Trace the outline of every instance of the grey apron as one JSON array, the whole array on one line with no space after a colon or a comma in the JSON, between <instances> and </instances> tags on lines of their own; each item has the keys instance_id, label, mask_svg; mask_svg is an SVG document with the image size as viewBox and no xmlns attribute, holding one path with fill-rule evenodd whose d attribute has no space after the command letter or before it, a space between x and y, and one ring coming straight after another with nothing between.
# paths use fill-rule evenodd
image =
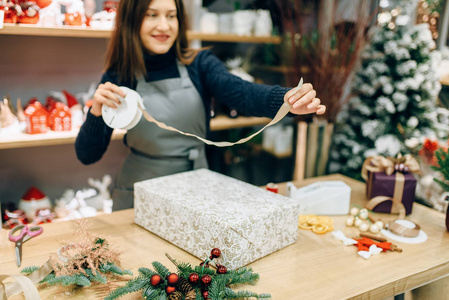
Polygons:
<instances>
[{"instance_id":1,"label":"grey apron","mask_svg":"<svg viewBox=\"0 0 449 300\"><path fill-rule=\"evenodd\" d=\"M178 133L162 129L149 122L142 117L138 124L127 132L125 139L131 151L124 161L116 178L115 187L112 197L114 201L113 210L119 210L133 207L134 201L133 185L136 182L200 168L207 168L207 163L204 144L196 138L182 135ZM147 82L141 77L138 81L136 90L142 98L146 111L156 119L168 125L204 138L206 134L206 122L205 109L200 95L188 75L187 67L177 61L180 77L151 82Z\"/></svg>"}]
</instances>

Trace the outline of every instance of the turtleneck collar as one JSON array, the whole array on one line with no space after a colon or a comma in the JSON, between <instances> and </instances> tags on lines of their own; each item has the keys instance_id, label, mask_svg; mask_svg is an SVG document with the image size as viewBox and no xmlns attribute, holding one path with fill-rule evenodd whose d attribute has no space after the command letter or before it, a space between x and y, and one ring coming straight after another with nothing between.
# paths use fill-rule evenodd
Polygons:
<instances>
[{"instance_id":1,"label":"turtleneck collar","mask_svg":"<svg viewBox=\"0 0 449 300\"><path fill-rule=\"evenodd\" d=\"M167 53L162 54L152 55L146 52L144 53L144 57L147 70L148 71L153 70L157 70L162 69L172 64L176 59L176 53L174 45Z\"/></svg>"}]
</instances>

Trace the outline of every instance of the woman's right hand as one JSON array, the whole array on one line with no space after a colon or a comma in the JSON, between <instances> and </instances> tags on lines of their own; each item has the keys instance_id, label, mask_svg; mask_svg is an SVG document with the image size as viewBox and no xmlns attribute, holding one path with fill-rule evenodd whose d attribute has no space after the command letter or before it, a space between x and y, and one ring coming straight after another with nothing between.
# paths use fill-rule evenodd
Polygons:
<instances>
[{"instance_id":1,"label":"woman's right hand","mask_svg":"<svg viewBox=\"0 0 449 300\"><path fill-rule=\"evenodd\" d=\"M117 95L124 97L126 96L126 93L120 88L116 85L110 82L103 83L105 84L100 84L94 94L93 99L93 104L89 112L96 116L102 116L102 106L105 105L112 108L117 108L117 104L121 103L119 98Z\"/></svg>"}]
</instances>

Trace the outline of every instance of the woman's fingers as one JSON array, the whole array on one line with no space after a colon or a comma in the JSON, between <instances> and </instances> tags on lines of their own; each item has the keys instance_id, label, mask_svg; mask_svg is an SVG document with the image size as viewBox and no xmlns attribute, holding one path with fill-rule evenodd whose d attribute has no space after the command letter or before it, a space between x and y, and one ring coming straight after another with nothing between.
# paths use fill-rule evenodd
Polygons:
<instances>
[{"instance_id":1,"label":"woman's fingers","mask_svg":"<svg viewBox=\"0 0 449 300\"><path fill-rule=\"evenodd\" d=\"M109 82L103 83L105 84L100 84L94 94L93 99L93 104L91 109L91 113L97 116L101 115L101 110L102 104L112 108L117 108L120 103L121 105L120 97L125 97L126 93L122 89L116 85Z\"/></svg>"},{"instance_id":2,"label":"woman's fingers","mask_svg":"<svg viewBox=\"0 0 449 300\"><path fill-rule=\"evenodd\" d=\"M311 90L309 91L296 100L292 106L295 109L297 109L301 107L301 106L305 106L309 107L309 105L313 104L313 100L316 99L316 92L315 90Z\"/></svg>"},{"instance_id":3,"label":"woman's fingers","mask_svg":"<svg viewBox=\"0 0 449 300\"><path fill-rule=\"evenodd\" d=\"M316 114L321 115L325 113L326 111L326 106L324 105L318 105L317 107Z\"/></svg>"},{"instance_id":4,"label":"woman's fingers","mask_svg":"<svg viewBox=\"0 0 449 300\"><path fill-rule=\"evenodd\" d=\"M284 97L292 106L290 112L297 114L306 114L315 113L319 115L324 114L326 110L325 106L321 104L321 100L318 98L316 98L317 93L313 88L312 84L308 83L304 83L299 89L293 89L287 92Z\"/></svg>"}]
</instances>

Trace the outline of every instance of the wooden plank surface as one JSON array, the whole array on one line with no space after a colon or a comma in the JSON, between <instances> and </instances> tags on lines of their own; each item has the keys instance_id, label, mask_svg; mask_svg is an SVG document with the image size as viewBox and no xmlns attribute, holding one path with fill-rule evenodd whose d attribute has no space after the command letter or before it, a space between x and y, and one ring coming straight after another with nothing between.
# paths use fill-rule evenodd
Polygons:
<instances>
[{"instance_id":1,"label":"wooden plank surface","mask_svg":"<svg viewBox=\"0 0 449 300\"><path fill-rule=\"evenodd\" d=\"M445 229L444 214L415 203L412 214L406 218L419 224L429 238L424 244L409 244L394 242L404 251L383 253L366 260L358 256L354 246L345 246L329 233L318 235L308 230L299 229L297 242L250 264L256 273L260 273L260 280L256 286L243 286L242 289L272 294L273 299L383 299L425 284L449 274L449 233ZM138 267L151 267L151 261L158 261L175 271L174 267L165 256L166 252L176 259L194 264L200 263L198 259L177 247L133 223L133 210L124 210L108 215L103 215L89 219L93 225L90 230L107 237L113 246L122 251L122 268L131 269L136 275ZM26 243L23 250L23 266L41 265L48 260L50 253L55 253L62 244L71 240L75 227L72 221L44 225L44 234ZM43 299L55 299L69 296L74 299L97 299L100 292L99 287L76 289L69 287L40 287L39 291ZM4 230L0 233L0 274L18 274L14 259L14 245L6 239L8 231ZM339 175L331 175L295 182L295 186L303 186L318 180L342 180L352 187L351 202L361 205L365 203L364 183ZM349 237L356 236L358 232L357 228L344 226L347 216L332 216L336 230L341 230ZM377 214L385 221L395 219L395 215ZM140 299L140 294L133 294L123 299ZM285 184L280 184L280 192L285 194ZM13 299L24 299L21 295Z\"/></svg>"}]
</instances>

